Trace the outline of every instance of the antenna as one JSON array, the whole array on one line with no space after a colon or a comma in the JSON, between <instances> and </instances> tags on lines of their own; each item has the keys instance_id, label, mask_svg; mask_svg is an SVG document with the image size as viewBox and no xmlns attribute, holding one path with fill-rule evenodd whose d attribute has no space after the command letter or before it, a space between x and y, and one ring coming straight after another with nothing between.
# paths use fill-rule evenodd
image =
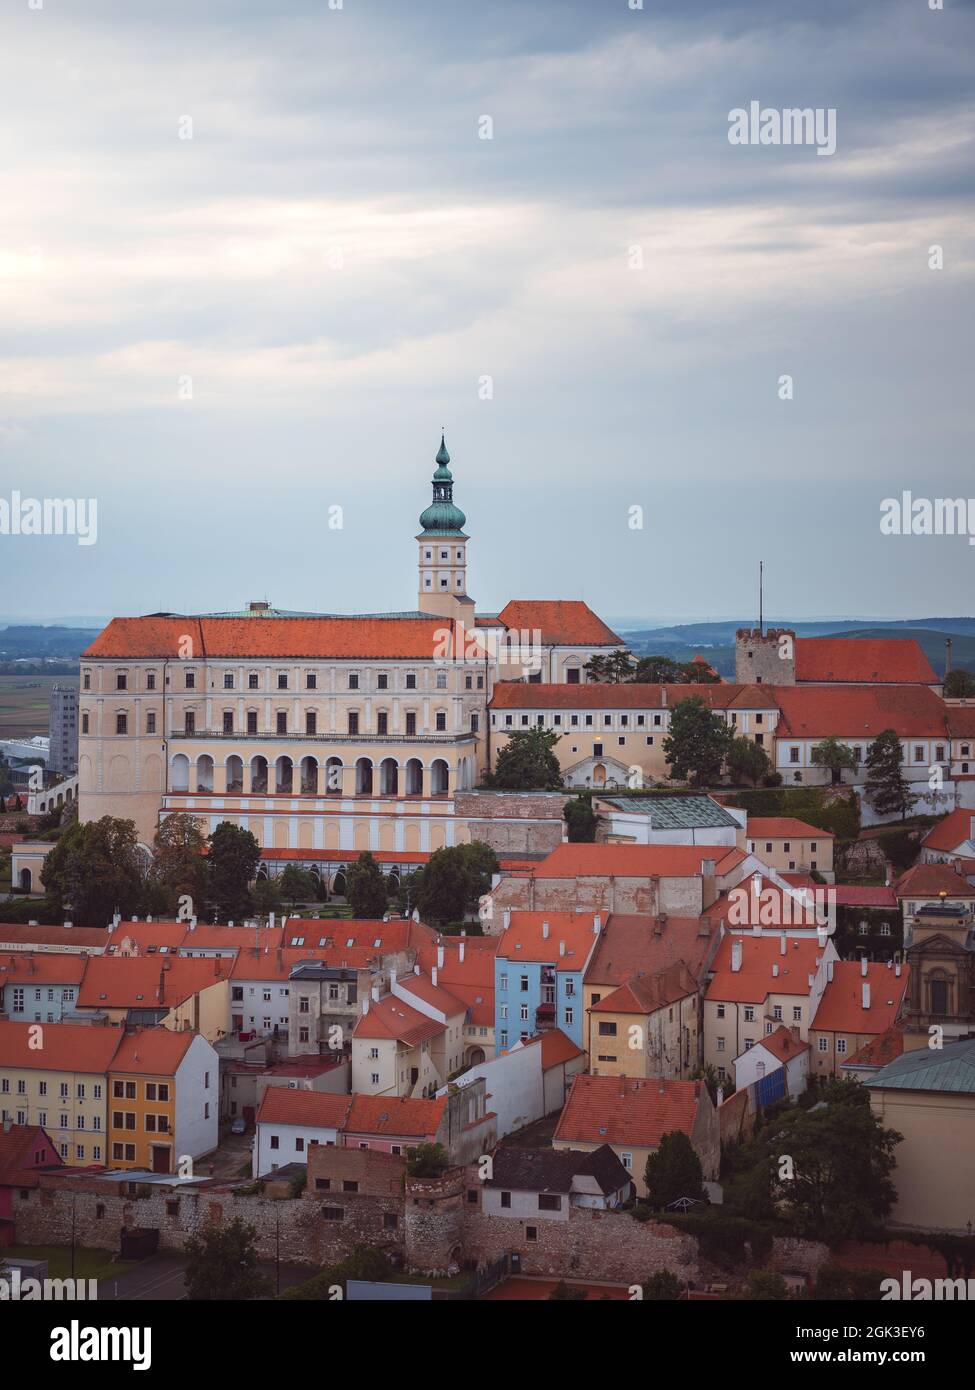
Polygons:
<instances>
[{"instance_id":1,"label":"antenna","mask_svg":"<svg viewBox=\"0 0 975 1390\"><path fill-rule=\"evenodd\" d=\"M763 620L763 563L760 559L759 564L759 632L760 636L764 635Z\"/></svg>"}]
</instances>

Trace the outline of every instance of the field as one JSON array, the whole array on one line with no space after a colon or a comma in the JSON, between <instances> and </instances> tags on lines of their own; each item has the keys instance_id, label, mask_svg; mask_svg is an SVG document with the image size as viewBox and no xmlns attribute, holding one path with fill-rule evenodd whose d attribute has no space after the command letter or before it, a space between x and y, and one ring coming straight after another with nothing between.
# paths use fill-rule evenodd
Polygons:
<instances>
[{"instance_id":1,"label":"field","mask_svg":"<svg viewBox=\"0 0 975 1390\"><path fill-rule=\"evenodd\" d=\"M49 704L51 687L57 683L78 688L77 676L65 675L14 675L0 674L0 739L46 735L49 731Z\"/></svg>"}]
</instances>

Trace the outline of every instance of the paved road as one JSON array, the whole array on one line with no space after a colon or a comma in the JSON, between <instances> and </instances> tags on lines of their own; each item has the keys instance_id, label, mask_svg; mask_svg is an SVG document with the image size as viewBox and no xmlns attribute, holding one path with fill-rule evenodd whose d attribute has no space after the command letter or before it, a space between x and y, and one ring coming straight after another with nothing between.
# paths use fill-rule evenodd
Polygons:
<instances>
[{"instance_id":1,"label":"paved road","mask_svg":"<svg viewBox=\"0 0 975 1390\"><path fill-rule=\"evenodd\" d=\"M101 1280L99 1284L99 1301L177 1301L186 1299L184 1280L185 1262L181 1255L170 1253L155 1255L142 1263L135 1269L109 1280ZM281 1291L307 1279L316 1272L313 1268L282 1264L280 1271ZM275 1286L276 1276L274 1262L261 1262L260 1269L270 1279L272 1290Z\"/></svg>"}]
</instances>

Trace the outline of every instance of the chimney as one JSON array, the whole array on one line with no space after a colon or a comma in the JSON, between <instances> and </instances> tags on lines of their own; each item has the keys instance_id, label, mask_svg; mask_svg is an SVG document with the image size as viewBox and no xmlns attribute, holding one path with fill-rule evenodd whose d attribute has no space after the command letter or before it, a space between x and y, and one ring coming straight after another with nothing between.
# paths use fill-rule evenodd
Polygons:
<instances>
[{"instance_id":1,"label":"chimney","mask_svg":"<svg viewBox=\"0 0 975 1390\"><path fill-rule=\"evenodd\" d=\"M389 971L390 990L393 991L397 978L397 972L395 968L391 968Z\"/></svg>"},{"instance_id":2,"label":"chimney","mask_svg":"<svg viewBox=\"0 0 975 1390\"><path fill-rule=\"evenodd\" d=\"M73 927L73 922L69 921L65 921L63 924L64 928L69 929Z\"/></svg>"},{"instance_id":3,"label":"chimney","mask_svg":"<svg viewBox=\"0 0 975 1390\"><path fill-rule=\"evenodd\" d=\"M369 996L365 995L362 999L361 1004L361 1012L363 1016L368 1015L370 1001Z\"/></svg>"},{"instance_id":4,"label":"chimney","mask_svg":"<svg viewBox=\"0 0 975 1390\"><path fill-rule=\"evenodd\" d=\"M711 858L701 859L701 875L706 878L714 876L715 872L716 861Z\"/></svg>"},{"instance_id":5,"label":"chimney","mask_svg":"<svg viewBox=\"0 0 975 1390\"><path fill-rule=\"evenodd\" d=\"M197 922L196 917L191 917L189 923L188 930L192 932L196 930Z\"/></svg>"},{"instance_id":6,"label":"chimney","mask_svg":"<svg viewBox=\"0 0 975 1390\"><path fill-rule=\"evenodd\" d=\"M502 914L503 922L503 928L506 932L510 927L511 913L509 909L505 909Z\"/></svg>"},{"instance_id":7,"label":"chimney","mask_svg":"<svg viewBox=\"0 0 975 1390\"><path fill-rule=\"evenodd\" d=\"M445 949L442 943L437 946L437 967L442 969L444 965L445 953Z\"/></svg>"},{"instance_id":8,"label":"chimney","mask_svg":"<svg viewBox=\"0 0 975 1390\"><path fill-rule=\"evenodd\" d=\"M438 980L438 967L433 967L431 971L431 980L432 984L436 989Z\"/></svg>"},{"instance_id":9,"label":"chimney","mask_svg":"<svg viewBox=\"0 0 975 1390\"><path fill-rule=\"evenodd\" d=\"M3 1121L3 1133L8 1134L12 1131L13 1121L11 1117L5 1117Z\"/></svg>"},{"instance_id":10,"label":"chimney","mask_svg":"<svg viewBox=\"0 0 975 1390\"><path fill-rule=\"evenodd\" d=\"M731 960L731 968L733 972L740 972L742 964L742 945L740 940L736 938L732 943Z\"/></svg>"},{"instance_id":11,"label":"chimney","mask_svg":"<svg viewBox=\"0 0 975 1390\"><path fill-rule=\"evenodd\" d=\"M272 910L269 915L269 927L273 930L275 926L275 914Z\"/></svg>"},{"instance_id":12,"label":"chimney","mask_svg":"<svg viewBox=\"0 0 975 1390\"><path fill-rule=\"evenodd\" d=\"M458 957L459 963L463 964L465 957L465 943L462 939L459 944Z\"/></svg>"},{"instance_id":13,"label":"chimney","mask_svg":"<svg viewBox=\"0 0 975 1390\"><path fill-rule=\"evenodd\" d=\"M719 1086L716 1092L716 1103L719 1108L723 1104L724 1094L723 1087Z\"/></svg>"},{"instance_id":14,"label":"chimney","mask_svg":"<svg viewBox=\"0 0 975 1390\"><path fill-rule=\"evenodd\" d=\"M598 934L601 929L601 914L595 914L593 918L593 930L594 934Z\"/></svg>"},{"instance_id":15,"label":"chimney","mask_svg":"<svg viewBox=\"0 0 975 1390\"><path fill-rule=\"evenodd\" d=\"M230 928L234 927L235 924L233 919L231 919L228 924Z\"/></svg>"},{"instance_id":16,"label":"chimney","mask_svg":"<svg viewBox=\"0 0 975 1390\"><path fill-rule=\"evenodd\" d=\"M900 978L901 972L901 962L896 962L894 967L895 973L895 978Z\"/></svg>"},{"instance_id":17,"label":"chimney","mask_svg":"<svg viewBox=\"0 0 975 1390\"><path fill-rule=\"evenodd\" d=\"M827 963L827 979L828 983L832 983L834 974L834 962L831 958Z\"/></svg>"},{"instance_id":18,"label":"chimney","mask_svg":"<svg viewBox=\"0 0 975 1390\"><path fill-rule=\"evenodd\" d=\"M828 935L825 927L820 926L817 930L818 945L820 949L825 949Z\"/></svg>"},{"instance_id":19,"label":"chimney","mask_svg":"<svg viewBox=\"0 0 975 1390\"><path fill-rule=\"evenodd\" d=\"M150 924L152 923L153 919L151 914L149 914L146 918L146 922Z\"/></svg>"},{"instance_id":20,"label":"chimney","mask_svg":"<svg viewBox=\"0 0 975 1390\"><path fill-rule=\"evenodd\" d=\"M777 978L779 973L779 966L777 962L774 962L772 966L772 972L773 978Z\"/></svg>"},{"instance_id":21,"label":"chimney","mask_svg":"<svg viewBox=\"0 0 975 1390\"><path fill-rule=\"evenodd\" d=\"M667 709L668 694L666 686L661 686L661 704L664 709Z\"/></svg>"},{"instance_id":22,"label":"chimney","mask_svg":"<svg viewBox=\"0 0 975 1390\"><path fill-rule=\"evenodd\" d=\"M813 974L807 975L808 987L810 991L813 989L814 985L815 978Z\"/></svg>"},{"instance_id":23,"label":"chimney","mask_svg":"<svg viewBox=\"0 0 975 1390\"><path fill-rule=\"evenodd\" d=\"M865 1010L869 1010L870 1006L870 986L869 982L862 983L862 1008Z\"/></svg>"},{"instance_id":24,"label":"chimney","mask_svg":"<svg viewBox=\"0 0 975 1390\"><path fill-rule=\"evenodd\" d=\"M564 940L559 941L559 953L560 957L564 957L566 952L566 945Z\"/></svg>"},{"instance_id":25,"label":"chimney","mask_svg":"<svg viewBox=\"0 0 975 1390\"><path fill-rule=\"evenodd\" d=\"M378 984L373 984L371 990L371 995L374 1002L379 1002L380 994L380 988Z\"/></svg>"},{"instance_id":26,"label":"chimney","mask_svg":"<svg viewBox=\"0 0 975 1390\"><path fill-rule=\"evenodd\" d=\"M866 979L868 972L868 963L867 958L865 955L861 957L861 977Z\"/></svg>"},{"instance_id":27,"label":"chimney","mask_svg":"<svg viewBox=\"0 0 975 1390\"><path fill-rule=\"evenodd\" d=\"M780 955L787 955L787 937L785 932L780 933Z\"/></svg>"},{"instance_id":28,"label":"chimney","mask_svg":"<svg viewBox=\"0 0 975 1390\"><path fill-rule=\"evenodd\" d=\"M549 936L550 925L548 921L543 921L542 926L542 939L547 940Z\"/></svg>"},{"instance_id":29,"label":"chimney","mask_svg":"<svg viewBox=\"0 0 975 1390\"><path fill-rule=\"evenodd\" d=\"M752 934L755 936L761 936L761 923L758 917L755 917L752 924Z\"/></svg>"}]
</instances>

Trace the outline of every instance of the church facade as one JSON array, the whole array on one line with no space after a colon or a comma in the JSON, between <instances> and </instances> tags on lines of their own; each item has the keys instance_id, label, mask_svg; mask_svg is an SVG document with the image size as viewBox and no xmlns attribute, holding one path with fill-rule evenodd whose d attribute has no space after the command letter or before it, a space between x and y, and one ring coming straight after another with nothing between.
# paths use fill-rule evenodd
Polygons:
<instances>
[{"instance_id":1,"label":"church facade","mask_svg":"<svg viewBox=\"0 0 975 1390\"><path fill-rule=\"evenodd\" d=\"M436 459L432 502L419 516L417 609L386 614L338 615L282 611L258 602L239 612L190 615L167 613L113 619L82 656L79 707L79 815L84 822L107 815L134 820L140 842L148 849L161 819L177 811L198 815L208 832L225 819L252 831L265 850L425 852L470 839L467 823L454 814L454 794L472 789L493 760L488 706L499 680L582 684L587 660L623 646L619 638L582 602L513 600L499 614L481 615L467 590L467 519L455 503L449 456L443 438Z\"/></svg>"}]
</instances>

